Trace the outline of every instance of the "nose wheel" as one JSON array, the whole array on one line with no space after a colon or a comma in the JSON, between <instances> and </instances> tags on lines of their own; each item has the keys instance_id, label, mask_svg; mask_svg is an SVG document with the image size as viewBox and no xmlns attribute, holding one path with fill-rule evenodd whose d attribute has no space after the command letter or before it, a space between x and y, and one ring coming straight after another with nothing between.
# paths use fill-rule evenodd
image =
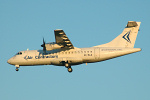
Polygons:
<instances>
[{"instance_id":1,"label":"nose wheel","mask_svg":"<svg viewBox=\"0 0 150 100\"><path fill-rule=\"evenodd\" d=\"M19 71L19 69L17 68L14 70Z\"/></svg>"},{"instance_id":2,"label":"nose wheel","mask_svg":"<svg viewBox=\"0 0 150 100\"><path fill-rule=\"evenodd\" d=\"M16 69L14 70L19 71L19 67L21 67L19 65L15 65Z\"/></svg>"}]
</instances>

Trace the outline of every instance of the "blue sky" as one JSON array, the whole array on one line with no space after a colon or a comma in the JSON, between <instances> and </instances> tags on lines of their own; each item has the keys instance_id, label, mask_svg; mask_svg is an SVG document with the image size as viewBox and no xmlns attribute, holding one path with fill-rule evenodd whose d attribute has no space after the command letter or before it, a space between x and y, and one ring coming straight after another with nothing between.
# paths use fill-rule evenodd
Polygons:
<instances>
[{"instance_id":1,"label":"blue sky","mask_svg":"<svg viewBox=\"0 0 150 100\"><path fill-rule=\"evenodd\" d=\"M150 35L149 31L150 27L150 0L124 0L126 1L115 0L111 1L107 0L103 1L99 0L76 0L72 1L68 0L0 0L0 43L1 47L0 52L1 52L0 67L0 100L71 100L133 100L150 100L150 57L149 49L150 51L149 39ZM142 51L137 53L132 54L102 62L89 64L86 66L85 64L73 66L74 71L70 74L65 67L60 67L51 65L45 66L35 66L21 67L19 72L16 72L14 66L7 64L7 60L19 51L28 49L32 50L41 49L42 40L43 36L47 42L54 42L55 40L53 31L56 29L63 29L75 47L90 47L109 42L121 33L128 21L141 21L141 26L135 45L136 48L142 48Z\"/></svg>"}]
</instances>

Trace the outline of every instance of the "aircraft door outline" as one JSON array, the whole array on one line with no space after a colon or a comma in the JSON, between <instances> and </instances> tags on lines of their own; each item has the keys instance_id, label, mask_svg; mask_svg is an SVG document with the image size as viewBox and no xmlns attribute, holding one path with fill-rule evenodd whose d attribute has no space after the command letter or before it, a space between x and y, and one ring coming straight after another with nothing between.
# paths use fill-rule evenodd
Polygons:
<instances>
[{"instance_id":1,"label":"aircraft door outline","mask_svg":"<svg viewBox=\"0 0 150 100\"><path fill-rule=\"evenodd\" d=\"M100 49L99 48L95 48L94 51L94 53L95 59L99 59L100 57Z\"/></svg>"}]
</instances>

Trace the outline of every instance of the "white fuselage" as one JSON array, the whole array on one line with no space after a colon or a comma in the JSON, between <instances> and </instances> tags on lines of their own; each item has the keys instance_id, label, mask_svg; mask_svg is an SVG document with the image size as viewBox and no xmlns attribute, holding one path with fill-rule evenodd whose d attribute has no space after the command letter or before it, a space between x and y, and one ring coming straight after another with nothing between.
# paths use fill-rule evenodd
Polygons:
<instances>
[{"instance_id":1,"label":"white fuselage","mask_svg":"<svg viewBox=\"0 0 150 100\"><path fill-rule=\"evenodd\" d=\"M16 55L8 60L8 63L13 64L11 65L22 66L40 65L53 65L64 66L63 62L66 62L70 64L71 65L76 65L84 63L89 63L102 61L117 57L132 53L137 52L142 50L139 48L120 48L104 47L106 48L98 47L92 47L90 48L77 48L68 50L64 49L58 49L44 52L43 50L33 50L21 51L21 54Z\"/></svg>"},{"instance_id":2,"label":"white fuselage","mask_svg":"<svg viewBox=\"0 0 150 100\"><path fill-rule=\"evenodd\" d=\"M98 62L110 59L121 56L129 54L140 51L142 50L139 48L134 48L134 46L139 29L141 22L129 21L128 22L125 28L121 34L111 41L105 44L99 45L89 48L75 48L63 30L61 29L54 30L55 37L55 41L57 42L49 43L45 43L44 38L43 39L43 44L40 46L43 47L43 50L33 50L21 51L19 52L13 57L7 61L8 63L16 66L16 71L18 71L19 66L23 66L40 65L50 65L65 66L68 70L68 72L72 72L72 68L71 67L72 65L76 65L84 63L89 63Z\"/></svg>"}]
</instances>

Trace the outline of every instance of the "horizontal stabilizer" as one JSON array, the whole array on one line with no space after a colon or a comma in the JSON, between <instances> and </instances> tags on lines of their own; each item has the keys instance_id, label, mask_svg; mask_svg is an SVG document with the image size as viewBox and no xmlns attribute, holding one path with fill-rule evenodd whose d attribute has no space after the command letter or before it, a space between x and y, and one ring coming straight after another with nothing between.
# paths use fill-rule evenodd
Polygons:
<instances>
[{"instance_id":1,"label":"horizontal stabilizer","mask_svg":"<svg viewBox=\"0 0 150 100\"><path fill-rule=\"evenodd\" d=\"M135 27L139 25L134 21L128 21L127 27Z\"/></svg>"}]
</instances>

